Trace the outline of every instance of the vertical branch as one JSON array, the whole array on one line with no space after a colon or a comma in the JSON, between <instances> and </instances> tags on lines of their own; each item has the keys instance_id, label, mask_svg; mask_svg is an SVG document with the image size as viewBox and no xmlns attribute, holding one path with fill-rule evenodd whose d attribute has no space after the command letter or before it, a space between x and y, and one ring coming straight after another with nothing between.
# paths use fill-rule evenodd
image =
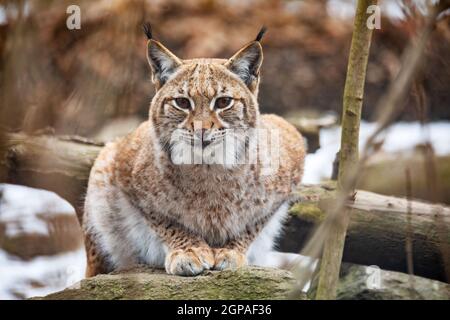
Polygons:
<instances>
[{"instance_id":1,"label":"vertical branch","mask_svg":"<svg viewBox=\"0 0 450 320\"><path fill-rule=\"evenodd\" d=\"M412 193L411 174L409 168L405 168L405 175L407 206L407 221L406 230L405 249L407 261L407 269L409 276L410 287L411 293L414 292L414 280L413 276L414 272L413 257L412 229L411 224L411 217L412 207L411 203Z\"/></svg>"},{"instance_id":2,"label":"vertical branch","mask_svg":"<svg viewBox=\"0 0 450 320\"><path fill-rule=\"evenodd\" d=\"M348 171L358 160L358 151L360 122L363 99L367 65L370 48L372 34L372 30L368 28L366 24L367 18L367 7L376 4L378 0L359 0L355 16L354 28L350 52L346 79L344 91L341 137L341 141L338 182L342 184Z\"/></svg>"},{"instance_id":3,"label":"vertical branch","mask_svg":"<svg viewBox=\"0 0 450 320\"><path fill-rule=\"evenodd\" d=\"M348 179L349 171L356 166L358 159L359 134L361 113L363 99L367 65L370 48L372 33L372 29L367 27L367 7L377 4L377 0L358 0L355 17L354 28L351 45L343 100L342 131L339 165L338 184L341 189ZM348 211L344 215L340 215L340 219L336 219L325 243L320 269L319 280L316 299L335 299L340 267L342 258L348 221Z\"/></svg>"}]
</instances>

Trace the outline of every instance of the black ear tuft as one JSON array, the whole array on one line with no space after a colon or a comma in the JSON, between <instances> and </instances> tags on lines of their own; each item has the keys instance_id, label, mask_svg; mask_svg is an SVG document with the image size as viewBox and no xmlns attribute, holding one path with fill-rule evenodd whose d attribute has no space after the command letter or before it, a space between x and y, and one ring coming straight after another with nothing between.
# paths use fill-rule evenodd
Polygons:
<instances>
[{"instance_id":1,"label":"black ear tuft","mask_svg":"<svg viewBox=\"0 0 450 320\"><path fill-rule=\"evenodd\" d=\"M147 22L143 24L143 29L145 34L150 41L153 37L152 34L152 30L151 26L149 22Z\"/></svg>"},{"instance_id":2,"label":"black ear tuft","mask_svg":"<svg viewBox=\"0 0 450 320\"><path fill-rule=\"evenodd\" d=\"M256 37L255 41L256 41L260 42L262 39L262 38L266 32L267 31L267 27L266 26L262 26L261 30L259 32Z\"/></svg>"}]
</instances>

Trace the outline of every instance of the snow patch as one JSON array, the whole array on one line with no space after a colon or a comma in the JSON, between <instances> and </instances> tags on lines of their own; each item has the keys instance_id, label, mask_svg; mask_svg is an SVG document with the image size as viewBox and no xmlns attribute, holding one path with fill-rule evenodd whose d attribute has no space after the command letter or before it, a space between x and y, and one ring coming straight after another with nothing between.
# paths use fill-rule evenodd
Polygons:
<instances>
[{"instance_id":1,"label":"snow patch","mask_svg":"<svg viewBox=\"0 0 450 320\"><path fill-rule=\"evenodd\" d=\"M13 237L24 233L28 234L33 233L37 234L48 235L48 227L45 218L57 215L68 215L75 216L75 212L72 206L66 201L54 193L46 190L36 189L18 185L6 184L0 184L0 191L2 195L0 198L0 223L6 225L6 236Z\"/></svg>"},{"instance_id":2,"label":"snow patch","mask_svg":"<svg viewBox=\"0 0 450 320\"><path fill-rule=\"evenodd\" d=\"M416 145L431 142L437 155L445 155L450 154L450 122L446 121L441 121L423 125L417 122L401 122L394 124L387 130L383 136L385 140L381 151L390 152L396 152L412 150ZM321 147L315 153L306 155L303 183L318 183L323 180L331 177L333 162L340 146L341 133L339 125L331 128L325 128L320 131L320 143ZM363 148L367 140L376 128L376 124L362 121L360 129L360 149Z\"/></svg>"},{"instance_id":3,"label":"snow patch","mask_svg":"<svg viewBox=\"0 0 450 320\"><path fill-rule=\"evenodd\" d=\"M0 250L0 300L5 300L22 298L27 298L37 296L43 296L53 292L59 291L78 282L83 279L86 266L86 259L84 247L78 250L53 256L45 257L38 257L29 261L22 261Z\"/></svg>"}]
</instances>

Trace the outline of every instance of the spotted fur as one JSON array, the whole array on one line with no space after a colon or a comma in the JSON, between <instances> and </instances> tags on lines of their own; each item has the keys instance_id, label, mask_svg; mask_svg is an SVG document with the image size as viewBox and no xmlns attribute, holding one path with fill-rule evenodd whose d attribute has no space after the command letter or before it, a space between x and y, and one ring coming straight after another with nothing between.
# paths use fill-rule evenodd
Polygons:
<instances>
[{"instance_id":1,"label":"spotted fur","mask_svg":"<svg viewBox=\"0 0 450 320\"><path fill-rule=\"evenodd\" d=\"M83 221L88 255L88 276L141 264L164 268L170 274L195 275L207 269L237 268L245 264L270 265L267 260L286 216L287 204L291 190L300 183L303 171L304 151L303 139L295 129L280 117L273 115L260 115L257 102L260 66L262 62L262 49L259 41L250 42L229 59L203 59L181 60L157 41L148 39L148 58L157 91L151 103L148 120L127 136L107 145L97 158L90 174ZM240 164L230 167L219 164L175 164L169 155L172 150L171 135L175 130L181 130L188 137L195 137L195 123L201 123L202 131L220 137L230 134L231 129L261 128L280 131L280 159L278 171L264 175L260 161L250 164ZM232 104L220 110L215 108L215 100L221 97L232 97ZM183 101L184 109L177 105L176 98L187 98L190 102Z\"/></svg>"}]
</instances>

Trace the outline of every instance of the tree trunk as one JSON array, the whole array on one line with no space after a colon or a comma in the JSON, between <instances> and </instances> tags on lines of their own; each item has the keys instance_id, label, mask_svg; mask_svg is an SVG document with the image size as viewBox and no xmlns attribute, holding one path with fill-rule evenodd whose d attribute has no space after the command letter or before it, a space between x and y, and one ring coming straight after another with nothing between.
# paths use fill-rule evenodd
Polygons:
<instances>
[{"instance_id":1,"label":"tree trunk","mask_svg":"<svg viewBox=\"0 0 450 320\"><path fill-rule=\"evenodd\" d=\"M343 101L342 129L338 183L342 186L348 178L349 172L355 165L358 160L359 131L362 105L363 101L365 79L372 34L372 29L367 28L367 7L377 4L377 0L359 0L357 4L352 41L350 51ZM317 299L336 299L337 285L344 246L345 239L348 222L348 212L342 214L333 226L325 242L321 261L319 282L317 292Z\"/></svg>"}]
</instances>

